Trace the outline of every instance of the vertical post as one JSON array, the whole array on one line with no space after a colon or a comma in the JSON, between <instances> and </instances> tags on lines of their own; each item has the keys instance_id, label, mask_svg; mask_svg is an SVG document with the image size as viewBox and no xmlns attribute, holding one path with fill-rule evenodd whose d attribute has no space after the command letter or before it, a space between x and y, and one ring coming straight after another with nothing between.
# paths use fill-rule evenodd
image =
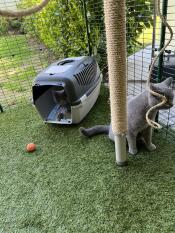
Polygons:
<instances>
[{"instance_id":1,"label":"vertical post","mask_svg":"<svg viewBox=\"0 0 175 233\"><path fill-rule=\"evenodd\" d=\"M89 23L88 25L87 11L86 0L83 0L84 15L85 19L86 27L87 38L88 48L89 56L93 55L92 54L92 50L90 40Z\"/></svg>"},{"instance_id":2,"label":"vertical post","mask_svg":"<svg viewBox=\"0 0 175 233\"><path fill-rule=\"evenodd\" d=\"M157 8L156 10L157 5L157 3L156 5L157 0L154 0L154 12L153 21L153 25L152 40L152 48L151 59L155 58L154 57L155 51L154 52L155 47L156 35L156 27L157 19L156 21L157 16L156 11L157 13Z\"/></svg>"},{"instance_id":3,"label":"vertical post","mask_svg":"<svg viewBox=\"0 0 175 233\"><path fill-rule=\"evenodd\" d=\"M119 166L123 166L127 164L126 142L127 122L127 115L126 92L127 81L126 78L126 29L125 4L125 0L104 0L105 23L106 33L107 47L108 63L108 67L110 92L111 114L112 132L113 130L115 141L115 147L116 161Z\"/></svg>"},{"instance_id":4,"label":"vertical post","mask_svg":"<svg viewBox=\"0 0 175 233\"><path fill-rule=\"evenodd\" d=\"M161 80L163 69L163 58L164 54L162 53L159 58L158 65L157 81L160 82L161 82ZM160 44L160 48L159 48L160 50L164 47L165 41L166 26L165 26L162 21L161 25L161 29ZM167 15L167 10L168 0L163 0L162 5L162 14L166 19Z\"/></svg>"},{"instance_id":5,"label":"vertical post","mask_svg":"<svg viewBox=\"0 0 175 233\"><path fill-rule=\"evenodd\" d=\"M159 58L158 63L157 80L158 83L161 82L163 70L163 59L164 53L162 53ZM166 26L165 26L162 21L161 23L161 27L160 42L159 50L160 50L164 47L165 41ZM162 14L165 18L167 15L167 10L168 0L163 0L162 5ZM156 115L155 121L158 122L159 120L159 111Z\"/></svg>"}]
</instances>

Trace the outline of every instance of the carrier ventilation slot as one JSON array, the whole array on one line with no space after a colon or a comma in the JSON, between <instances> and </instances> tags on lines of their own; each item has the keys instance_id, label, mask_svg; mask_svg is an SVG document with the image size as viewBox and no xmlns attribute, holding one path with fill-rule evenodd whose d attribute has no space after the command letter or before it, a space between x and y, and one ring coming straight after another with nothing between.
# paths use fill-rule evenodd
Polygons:
<instances>
[{"instance_id":1,"label":"carrier ventilation slot","mask_svg":"<svg viewBox=\"0 0 175 233\"><path fill-rule=\"evenodd\" d=\"M73 76L76 78L76 79L79 85L85 85L89 84L95 80L97 71L97 68L95 63L91 63L93 64L90 64L80 72L77 74Z\"/></svg>"}]
</instances>

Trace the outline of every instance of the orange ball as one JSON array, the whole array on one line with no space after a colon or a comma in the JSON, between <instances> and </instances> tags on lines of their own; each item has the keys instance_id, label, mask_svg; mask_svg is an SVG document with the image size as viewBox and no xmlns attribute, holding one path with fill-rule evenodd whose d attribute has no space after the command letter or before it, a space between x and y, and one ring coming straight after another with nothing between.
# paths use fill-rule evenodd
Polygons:
<instances>
[{"instance_id":1,"label":"orange ball","mask_svg":"<svg viewBox=\"0 0 175 233\"><path fill-rule=\"evenodd\" d=\"M36 149L36 144L32 143L29 143L26 147L27 152L34 152Z\"/></svg>"}]
</instances>

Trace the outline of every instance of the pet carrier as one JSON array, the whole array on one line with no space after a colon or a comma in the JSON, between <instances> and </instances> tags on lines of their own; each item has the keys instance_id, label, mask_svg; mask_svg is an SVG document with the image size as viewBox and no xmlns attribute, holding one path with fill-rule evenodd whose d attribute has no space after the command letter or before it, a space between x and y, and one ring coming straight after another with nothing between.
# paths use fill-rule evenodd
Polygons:
<instances>
[{"instance_id":1,"label":"pet carrier","mask_svg":"<svg viewBox=\"0 0 175 233\"><path fill-rule=\"evenodd\" d=\"M48 67L43 71L38 74L35 80L32 88L33 94L33 103L45 123L70 124L79 123L88 113L97 100L99 94L101 82L101 77L99 67L95 59L92 57L82 56L84 57L67 58L63 60L55 62Z\"/></svg>"}]
</instances>

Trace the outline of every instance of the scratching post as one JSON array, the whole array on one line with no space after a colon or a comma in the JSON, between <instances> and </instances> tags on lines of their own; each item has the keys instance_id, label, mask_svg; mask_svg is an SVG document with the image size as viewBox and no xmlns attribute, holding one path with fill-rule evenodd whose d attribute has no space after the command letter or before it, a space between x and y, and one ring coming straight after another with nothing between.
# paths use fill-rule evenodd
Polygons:
<instances>
[{"instance_id":1,"label":"scratching post","mask_svg":"<svg viewBox=\"0 0 175 233\"><path fill-rule=\"evenodd\" d=\"M127 164L126 143L127 121L126 91L126 30L125 7L125 0L104 0L105 23L106 31L107 48L108 60L108 67L110 91L111 116L112 129L115 136L115 146L116 160L117 164L121 166Z\"/></svg>"}]
</instances>

